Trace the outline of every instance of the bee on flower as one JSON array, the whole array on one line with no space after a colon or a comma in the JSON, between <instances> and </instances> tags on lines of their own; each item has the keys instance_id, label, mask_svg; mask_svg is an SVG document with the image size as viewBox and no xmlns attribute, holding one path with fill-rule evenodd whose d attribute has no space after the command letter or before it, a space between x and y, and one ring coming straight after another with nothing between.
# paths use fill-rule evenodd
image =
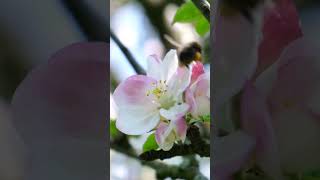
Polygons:
<instances>
[{"instance_id":1,"label":"bee on flower","mask_svg":"<svg viewBox=\"0 0 320 180\"><path fill-rule=\"evenodd\" d=\"M185 93L188 88L195 94L196 85L191 85L191 83L198 83L202 80L194 80L195 76L192 72L201 72L192 68L188 68L184 66L179 66L179 62L176 50L170 50L165 56L162 61L155 56L151 56L148 58L147 73L146 75L134 75L119 84L114 93L114 99L118 108L116 126L122 132L129 135L141 135L149 132L155 130L156 141L160 148L164 150L170 150L176 141L185 141L187 129L188 126L184 116L192 109L195 109L195 102L189 103L185 100ZM188 97L191 100L194 94L190 93ZM209 87L200 87L204 89Z\"/></svg>"}]
</instances>

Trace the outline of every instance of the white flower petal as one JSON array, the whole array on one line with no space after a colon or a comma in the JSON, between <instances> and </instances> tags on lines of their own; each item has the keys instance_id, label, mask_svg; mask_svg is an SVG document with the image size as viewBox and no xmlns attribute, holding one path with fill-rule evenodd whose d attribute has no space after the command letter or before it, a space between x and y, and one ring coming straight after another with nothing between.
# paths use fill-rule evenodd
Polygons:
<instances>
[{"instance_id":1,"label":"white flower petal","mask_svg":"<svg viewBox=\"0 0 320 180\"><path fill-rule=\"evenodd\" d=\"M118 118L116 121L116 125L119 130L124 133L130 135L140 135L146 133L150 131L154 128L156 127L160 120L160 116L157 110L153 110L153 109L142 106L142 107L132 108L128 108L128 109L124 108L120 109L119 112Z\"/></svg>"},{"instance_id":2,"label":"white flower petal","mask_svg":"<svg viewBox=\"0 0 320 180\"><path fill-rule=\"evenodd\" d=\"M154 55L150 56L149 56L147 60L147 76L150 77L154 78L156 80L160 80L161 78L161 69L159 68L162 62Z\"/></svg>"},{"instance_id":3,"label":"white flower petal","mask_svg":"<svg viewBox=\"0 0 320 180\"><path fill-rule=\"evenodd\" d=\"M188 111L189 107L189 105L185 103L183 103L179 105L178 104L174 106L167 110L165 109L160 109L160 115L169 120L173 120L177 119L178 116L183 116Z\"/></svg>"},{"instance_id":4,"label":"white flower petal","mask_svg":"<svg viewBox=\"0 0 320 180\"><path fill-rule=\"evenodd\" d=\"M168 82L168 86L169 92L170 92L172 96L176 97L185 91L188 86L189 86L191 79L191 72L188 68L184 67L179 67L177 70L177 71Z\"/></svg>"},{"instance_id":5,"label":"white flower petal","mask_svg":"<svg viewBox=\"0 0 320 180\"><path fill-rule=\"evenodd\" d=\"M126 134L139 135L147 132L153 129L158 123L160 119L158 108L159 105L154 100L152 96L147 96L147 92L155 81L151 78L144 76L140 75L136 75L130 77L118 86L114 93L114 100L118 108L118 112L116 124L119 130Z\"/></svg>"},{"instance_id":6,"label":"white flower petal","mask_svg":"<svg viewBox=\"0 0 320 180\"><path fill-rule=\"evenodd\" d=\"M170 150L173 146L176 139L173 129L175 127L171 124L169 125L165 123L160 123L160 124L157 129L155 133L156 137L156 141L159 146L162 150L166 151Z\"/></svg>"},{"instance_id":7,"label":"white flower petal","mask_svg":"<svg viewBox=\"0 0 320 180\"><path fill-rule=\"evenodd\" d=\"M196 106L196 107L192 113L192 115L196 117L204 115L206 115L210 114L210 99L207 97L203 96L199 96L195 98Z\"/></svg>"},{"instance_id":8,"label":"white flower petal","mask_svg":"<svg viewBox=\"0 0 320 180\"><path fill-rule=\"evenodd\" d=\"M248 22L243 16L227 17L218 14L216 18L216 23L214 26L213 36L211 36L211 40L213 43L212 49L214 50L212 58L213 60L213 81L215 84L213 88L215 103L216 109L229 100L230 98L241 90L247 80L254 74L257 64L258 59L257 55L261 32L260 21L254 21L257 22L253 24ZM255 18L259 19L263 17L263 12L258 15L255 15Z\"/></svg>"},{"instance_id":9,"label":"white flower petal","mask_svg":"<svg viewBox=\"0 0 320 180\"><path fill-rule=\"evenodd\" d=\"M178 66L178 58L176 50L170 50L166 55L163 60L160 68L161 72L161 80L164 80L169 81L174 74L175 73L176 73Z\"/></svg>"}]
</instances>

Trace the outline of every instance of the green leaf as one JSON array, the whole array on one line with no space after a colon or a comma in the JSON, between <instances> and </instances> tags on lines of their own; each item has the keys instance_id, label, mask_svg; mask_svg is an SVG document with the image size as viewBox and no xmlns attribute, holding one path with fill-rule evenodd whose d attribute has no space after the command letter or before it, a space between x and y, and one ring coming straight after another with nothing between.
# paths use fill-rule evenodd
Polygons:
<instances>
[{"instance_id":1,"label":"green leaf","mask_svg":"<svg viewBox=\"0 0 320 180\"><path fill-rule=\"evenodd\" d=\"M209 114L207 115L200 116L201 121L205 122L209 122L210 123L211 118Z\"/></svg>"},{"instance_id":2,"label":"green leaf","mask_svg":"<svg viewBox=\"0 0 320 180\"><path fill-rule=\"evenodd\" d=\"M202 18L198 20L195 26L195 28L198 34L203 37L205 34L206 36L207 31L208 33L210 29L210 25L205 18Z\"/></svg>"},{"instance_id":3,"label":"green leaf","mask_svg":"<svg viewBox=\"0 0 320 180\"><path fill-rule=\"evenodd\" d=\"M153 133L150 135L149 136L146 141L143 145L143 152L144 152L157 149L158 147L158 145L155 138L155 134Z\"/></svg>"},{"instance_id":4,"label":"green leaf","mask_svg":"<svg viewBox=\"0 0 320 180\"><path fill-rule=\"evenodd\" d=\"M210 31L210 24L200 11L191 1L188 1L182 5L177 11L173 20L173 23L191 23L195 27L196 31L200 36L204 36L206 33Z\"/></svg>"},{"instance_id":5,"label":"green leaf","mask_svg":"<svg viewBox=\"0 0 320 180\"><path fill-rule=\"evenodd\" d=\"M173 23L179 22L182 23L188 23L193 22L198 20L202 14L201 13L194 4L190 1L184 3L177 11L175 15Z\"/></svg>"},{"instance_id":6,"label":"green leaf","mask_svg":"<svg viewBox=\"0 0 320 180\"><path fill-rule=\"evenodd\" d=\"M118 129L116 127L116 121L114 120L110 120L110 133L111 137L116 137L119 133Z\"/></svg>"}]
</instances>

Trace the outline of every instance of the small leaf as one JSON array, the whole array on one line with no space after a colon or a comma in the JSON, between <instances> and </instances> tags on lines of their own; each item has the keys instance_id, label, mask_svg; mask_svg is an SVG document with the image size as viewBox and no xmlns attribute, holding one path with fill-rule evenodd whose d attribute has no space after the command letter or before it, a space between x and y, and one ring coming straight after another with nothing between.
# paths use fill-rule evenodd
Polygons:
<instances>
[{"instance_id":1,"label":"small leaf","mask_svg":"<svg viewBox=\"0 0 320 180\"><path fill-rule=\"evenodd\" d=\"M202 36L206 35L207 31L208 33L210 29L210 25L204 17L200 19L199 19L196 24L195 27L196 30L199 35Z\"/></svg>"},{"instance_id":2,"label":"small leaf","mask_svg":"<svg viewBox=\"0 0 320 180\"><path fill-rule=\"evenodd\" d=\"M192 124L200 121L202 120L196 119L191 119L189 122L189 124Z\"/></svg>"},{"instance_id":3,"label":"small leaf","mask_svg":"<svg viewBox=\"0 0 320 180\"><path fill-rule=\"evenodd\" d=\"M208 115L200 116L201 121L205 122L209 122L209 124L211 119L209 113Z\"/></svg>"},{"instance_id":4,"label":"small leaf","mask_svg":"<svg viewBox=\"0 0 320 180\"><path fill-rule=\"evenodd\" d=\"M143 145L143 152L144 152L157 149L158 147L158 145L155 138L155 134L153 133L150 135L149 136L146 141Z\"/></svg>"},{"instance_id":5,"label":"small leaf","mask_svg":"<svg viewBox=\"0 0 320 180\"><path fill-rule=\"evenodd\" d=\"M200 11L192 2L193 1L188 1L182 5L177 11L173 20L173 23L179 22L180 23L191 23L195 27L196 31L200 36L204 36L206 33L210 31L210 24Z\"/></svg>"},{"instance_id":6,"label":"small leaf","mask_svg":"<svg viewBox=\"0 0 320 180\"><path fill-rule=\"evenodd\" d=\"M188 23L193 22L197 20L201 14L199 14L200 12L194 4L190 1L189 1L185 3L184 3L177 11L174 18L173 23L179 22L182 23Z\"/></svg>"},{"instance_id":7,"label":"small leaf","mask_svg":"<svg viewBox=\"0 0 320 180\"><path fill-rule=\"evenodd\" d=\"M116 121L114 120L110 120L110 133L111 137L116 137L119 133L118 129L116 127Z\"/></svg>"}]
</instances>

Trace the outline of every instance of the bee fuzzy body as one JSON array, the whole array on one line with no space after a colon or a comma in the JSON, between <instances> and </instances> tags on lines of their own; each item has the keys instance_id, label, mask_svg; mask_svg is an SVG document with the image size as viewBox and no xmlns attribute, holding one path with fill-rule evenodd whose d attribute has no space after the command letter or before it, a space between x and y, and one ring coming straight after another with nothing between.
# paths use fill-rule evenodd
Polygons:
<instances>
[{"instance_id":1,"label":"bee fuzzy body","mask_svg":"<svg viewBox=\"0 0 320 180\"><path fill-rule=\"evenodd\" d=\"M188 67L190 63L192 63L194 61L201 61L201 55L202 49L200 44L196 42L192 42L183 48L181 50L179 53L179 57L180 65L184 65L184 66Z\"/></svg>"},{"instance_id":2,"label":"bee fuzzy body","mask_svg":"<svg viewBox=\"0 0 320 180\"><path fill-rule=\"evenodd\" d=\"M200 44L196 42L192 42L186 45L182 45L176 41L171 37L169 35L165 35L164 38L171 44L176 48L178 49L178 54L179 62L180 66L185 66L188 68L190 63L191 63L194 61L202 61L202 48Z\"/></svg>"}]
</instances>

